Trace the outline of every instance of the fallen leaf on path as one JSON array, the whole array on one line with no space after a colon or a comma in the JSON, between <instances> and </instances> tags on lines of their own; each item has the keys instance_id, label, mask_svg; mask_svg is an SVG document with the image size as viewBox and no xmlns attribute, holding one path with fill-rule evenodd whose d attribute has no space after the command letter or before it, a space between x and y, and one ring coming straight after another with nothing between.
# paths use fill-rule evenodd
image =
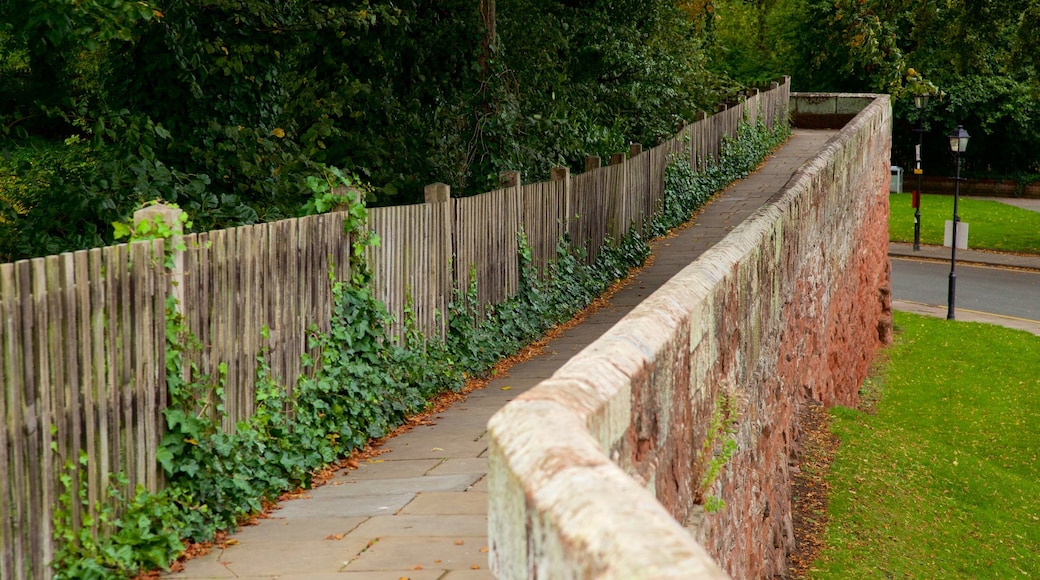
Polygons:
<instances>
[{"instance_id":1,"label":"fallen leaf on path","mask_svg":"<svg viewBox=\"0 0 1040 580\"><path fill-rule=\"evenodd\" d=\"M510 386L503 386L501 389L501 390L506 391L508 391L512 389L512 387Z\"/></svg>"},{"instance_id":2,"label":"fallen leaf on path","mask_svg":"<svg viewBox=\"0 0 1040 580\"><path fill-rule=\"evenodd\" d=\"M488 553L490 548L485 546L480 549L480 553Z\"/></svg>"},{"instance_id":3,"label":"fallen leaf on path","mask_svg":"<svg viewBox=\"0 0 1040 580\"><path fill-rule=\"evenodd\" d=\"M462 540L455 540L454 544L457 545L464 545L464 541Z\"/></svg>"},{"instance_id":4,"label":"fallen leaf on path","mask_svg":"<svg viewBox=\"0 0 1040 580\"><path fill-rule=\"evenodd\" d=\"M479 570L480 568L481 567L477 564L473 564L472 566L471 564L471 569L474 570Z\"/></svg>"},{"instance_id":5,"label":"fallen leaf on path","mask_svg":"<svg viewBox=\"0 0 1040 580\"><path fill-rule=\"evenodd\" d=\"M411 568L411 569L416 571L424 569L422 565L416 565Z\"/></svg>"},{"instance_id":6,"label":"fallen leaf on path","mask_svg":"<svg viewBox=\"0 0 1040 580\"><path fill-rule=\"evenodd\" d=\"M330 535L325 538L327 540L342 540L345 535L346 534L340 533L338 534L334 534Z\"/></svg>"}]
</instances>

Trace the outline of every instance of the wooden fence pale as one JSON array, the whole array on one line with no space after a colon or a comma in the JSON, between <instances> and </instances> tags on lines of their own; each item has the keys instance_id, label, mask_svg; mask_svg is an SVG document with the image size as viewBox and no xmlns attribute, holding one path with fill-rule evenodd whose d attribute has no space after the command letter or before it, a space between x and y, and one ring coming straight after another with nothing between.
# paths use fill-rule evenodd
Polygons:
<instances>
[{"instance_id":1,"label":"wooden fence pale","mask_svg":"<svg viewBox=\"0 0 1040 580\"><path fill-rule=\"evenodd\" d=\"M332 311L332 283L350 274L350 251L341 213L323 215L183 236L186 248L173 272L165 270L163 241L138 242L0 265L0 466L6 482L0 493L0 579L46 578L54 550L52 519L67 461L76 465L81 454L87 459L87 469L72 468L73 482L82 482L91 503L105 500L111 473L124 473L132 488L160 489L163 481L155 456L164 427L162 411L167 403L165 367L166 296L179 296L184 328L198 340L198 349L186 353L188 379L219 378L226 364L223 428L229 431L254 412L257 355L262 353L275 378L291 388L305 371L301 363L311 328L327 332ZM618 239L632 227L640 228L663 202L664 170L671 158L687 159L697 169L718 156L723 137L733 137L745 116L759 116L770 125L783 118L790 95L787 80L684 128L674 137L645 152L634 146L627 156L615 156L614 163L571 177L566 169L554 169L552 181L522 185L514 175L502 189L463 199L449 199L446 186L425 204L370 209L369 225L382 242L366 252L377 296L397 320L392 331L400 333L404 312L410 311L416 325L429 335L442 335L453 289L467 289L473 271L481 304L502 302L519 290L517 241L521 231L529 244L534 265L543 273L555 257L557 244L565 234L594 261L607 239ZM82 516L73 509L74 526Z\"/></svg>"}]
</instances>

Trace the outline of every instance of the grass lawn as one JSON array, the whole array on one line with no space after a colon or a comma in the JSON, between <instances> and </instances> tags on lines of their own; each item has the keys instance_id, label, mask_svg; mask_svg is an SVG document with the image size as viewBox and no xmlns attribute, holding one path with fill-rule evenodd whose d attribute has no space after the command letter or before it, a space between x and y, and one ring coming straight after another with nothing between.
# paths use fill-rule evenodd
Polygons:
<instances>
[{"instance_id":1,"label":"grass lawn","mask_svg":"<svg viewBox=\"0 0 1040 580\"><path fill-rule=\"evenodd\" d=\"M831 466L829 520L823 549L811 568L810 578L1040 578L1040 373L1040 337L996 326L959 322L896 312L897 340L887 353L890 360L865 385L866 392L880 395L873 413L841 408L832 409L832 430L842 442Z\"/></svg>"},{"instance_id":2,"label":"grass lawn","mask_svg":"<svg viewBox=\"0 0 1040 580\"><path fill-rule=\"evenodd\" d=\"M968 244L969 249L984 249L1008 252L1040 254L1040 213L993 201L960 198L958 206L958 213L962 222L969 223ZM942 245L945 221L952 218L953 198L949 196L923 195L921 203L921 243L927 245ZM914 232L914 210L911 206L911 194L891 194L890 199L890 213L889 228L891 241L912 243Z\"/></svg>"}]
</instances>

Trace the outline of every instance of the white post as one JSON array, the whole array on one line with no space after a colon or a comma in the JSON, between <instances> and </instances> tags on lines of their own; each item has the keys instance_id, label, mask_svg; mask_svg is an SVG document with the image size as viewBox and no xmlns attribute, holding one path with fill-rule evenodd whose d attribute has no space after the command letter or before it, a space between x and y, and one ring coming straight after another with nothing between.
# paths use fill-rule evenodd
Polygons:
<instances>
[{"instance_id":1,"label":"white post","mask_svg":"<svg viewBox=\"0 0 1040 580\"><path fill-rule=\"evenodd\" d=\"M183 286L184 276L184 251L178 248L183 248L183 225L181 221L183 210L159 203L138 210L133 213L133 223L135 231L139 223L146 221L165 224L172 230L173 234L169 239L165 240L166 251L172 251L172 267L169 273L171 282L171 292L176 300L176 309L179 314L184 314L184 290Z\"/></svg>"}]
</instances>

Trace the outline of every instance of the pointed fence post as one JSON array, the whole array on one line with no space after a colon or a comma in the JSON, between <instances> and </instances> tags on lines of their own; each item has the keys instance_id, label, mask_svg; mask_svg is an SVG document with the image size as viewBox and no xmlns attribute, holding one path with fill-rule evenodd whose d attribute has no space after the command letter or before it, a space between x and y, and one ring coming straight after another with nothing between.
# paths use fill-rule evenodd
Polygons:
<instances>
[{"instance_id":1,"label":"pointed fence post","mask_svg":"<svg viewBox=\"0 0 1040 580\"><path fill-rule=\"evenodd\" d=\"M518 187L520 184L520 172L516 171L504 171L499 173L499 185L501 188Z\"/></svg>"},{"instance_id":2,"label":"pointed fence post","mask_svg":"<svg viewBox=\"0 0 1040 580\"><path fill-rule=\"evenodd\" d=\"M450 192L451 188L445 183L436 183L425 186L424 191L426 203L432 203L447 202L450 198Z\"/></svg>"}]
</instances>

